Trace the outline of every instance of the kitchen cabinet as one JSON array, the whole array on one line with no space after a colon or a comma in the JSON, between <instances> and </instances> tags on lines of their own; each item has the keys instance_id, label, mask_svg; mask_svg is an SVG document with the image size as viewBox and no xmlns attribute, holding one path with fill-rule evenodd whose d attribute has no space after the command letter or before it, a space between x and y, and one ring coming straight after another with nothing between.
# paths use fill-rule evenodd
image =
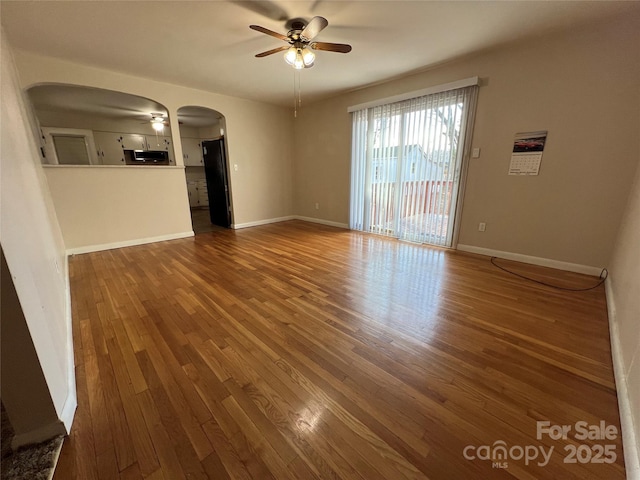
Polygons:
<instances>
[{"instance_id":1,"label":"kitchen cabinet","mask_svg":"<svg viewBox=\"0 0 640 480\"><path fill-rule=\"evenodd\" d=\"M181 139L183 155L184 165L187 166L203 166L203 159L202 148L200 139L183 137Z\"/></svg>"},{"instance_id":2,"label":"kitchen cabinet","mask_svg":"<svg viewBox=\"0 0 640 480\"><path fill-rule=\"evenodd\" d=\"M168 152L170 163L175 165L171 137L159 135L148 135L98 131L94 131L93 135L99 162L104 165L122 165L126 164L124 154L124 150L162 150Z\"/></svg>"},{"instance_id":3,"label":"kitchen cabinet","mask_svg":"<svg viewBox=\"0 0 640 480\"><path fill-rule=\"evenodd\" d=\"M124 134L120 134L122 147L125 150L146 150L146 140L144 135L136 134L126 134L122 133Z\"/></svg>"},{"instance_id":4,"label":"kitchen cabinet","mask_svg":"<svg viewBox=\"0 0 640 480\"><path fill-rule=\"evenodd\" d=\"M208 206L209 204L208 190L207 183L206 179L196 181L196 185L198 193L198 202L199 206Z\"/></svg>"},{"instance_id":5,"label":"kitchen cabinet","mask_svg":"<svg viewBox=\"0 0 640 480\"><path fill-rule=\"evenodd\" d=\"M197 186L195 181L188 181L187 184L189 203L190 207L197 207L198 205L198 191Z\"/></svg>"},{"instance_id":6,"label":"kitchen cabinet","mask_svg":"<svg viewBox=\"0 0 640 480\"><path fill-rule=\"evenodd\" d=\"M151 135L146 135L145 142L146 147L143 149L152 150L160 150L167 151L169 155L169 159L171 164L175 164L174 159L174 155L171 138L170 136L157 135L149 134Z\"/></svg>"},{"instance_id":7,"label":"kitchen cabinet","mask_svg":"<svg viewBox=\"0 0 640 480\"><path fill-rule=\"evenodd\" d=\"M187 182L187 187L189 199L189 204L191 208L198 207L203 207L208 206L208 193L206 179L199 180L193 180Z\"/></svg>"},{"instance_id":8,"label":"kitchen cabinet","mask_svg":"<svg viewBox=\"0 0 640 480\"><path fill-rule=\"evenodd\" d=\"M123 134L111 132L94 131L93 135L97 153L100 164L107 165L125 165L125 161L123 143Z\"/></svg>"}]
</instances>

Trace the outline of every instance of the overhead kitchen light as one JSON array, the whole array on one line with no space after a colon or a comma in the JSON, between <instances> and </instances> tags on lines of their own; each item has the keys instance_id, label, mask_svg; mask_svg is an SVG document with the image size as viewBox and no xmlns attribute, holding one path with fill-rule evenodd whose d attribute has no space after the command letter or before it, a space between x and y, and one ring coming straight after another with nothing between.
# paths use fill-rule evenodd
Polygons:
<instances>
[{"instance_id":1,"label":"overhead kitchen light","mask_svg":"<svg viewBox=\"0 0 640 480\"><path fill-rule=\"evenodd\" d=\"M152 127L156 132L160 132L164 130L164 117L160 116L156 116L152 115L152 117L151 121Z\"/></svg>"}]
</instances>

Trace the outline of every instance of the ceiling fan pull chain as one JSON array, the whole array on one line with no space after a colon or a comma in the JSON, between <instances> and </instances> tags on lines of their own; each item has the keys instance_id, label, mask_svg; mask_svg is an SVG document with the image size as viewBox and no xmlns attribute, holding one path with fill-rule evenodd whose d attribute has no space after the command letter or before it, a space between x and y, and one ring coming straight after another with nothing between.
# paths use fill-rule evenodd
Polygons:
<instances>
[{"instance_id":1,"label":"ceiling fan pull chain","mask_svg":"<svg viewBox=\"0 0 640 480\"><path fill-rule=\"evenodd\" d=\"M302 105L301 92L301 82L300 71L297 71L297 77L298 97L298 106L300 109Z\"/></svg>"},{"instance_id":2,"label":"ceiling fan pull chain","mask_svg":"<svg viewBox=\"0 0 640 480\"><path fill-rule=\"evenodd\" d=\"M297 118L298 98L297 100L296 88L297 84L296 83L296 78L297 72L295 69L293 72L293 77L294 83L293 81L294 91L294 118Z\"/></svg>"}]
</instances>

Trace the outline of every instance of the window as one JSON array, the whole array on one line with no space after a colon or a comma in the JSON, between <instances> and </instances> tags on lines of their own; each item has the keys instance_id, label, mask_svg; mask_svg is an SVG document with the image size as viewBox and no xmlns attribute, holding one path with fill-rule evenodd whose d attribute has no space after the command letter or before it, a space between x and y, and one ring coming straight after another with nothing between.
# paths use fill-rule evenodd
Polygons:
<instances>
[{"instance_id":1,"label":"window","mask_svg":"<svg viewBox=\"0 0 640 480\"><path fill-rule=\"evenodd\" d=\"M353 111L352 166L350 224L353 229L394 236L398 238L444 246L452 245L465 142L465 132L469 130L473 117L477 87L472 85Z\"/></svg>"},{"instance_id":2,"label":"window","mask_svg":"<svg viewBox=\"0 0 640 480\"><path fill-rule=\"evenodd\" d=\"M69 165L95 165L100 163L97 158L93 134L92 130L62 128L46 127L41 129L45 138L45 161L50 164Z\"/></svg>"},{"instance_id":3,"label":"window","mask_svg":"<svg viewBox=\"0 0 640 480\"><path fill-rule=\"evenodd\" d=\"M84 136L64 135L52 134L56 155L59 164L86 165L90 165L90 159L88 154Z\"/></svg>"}]
</instances>

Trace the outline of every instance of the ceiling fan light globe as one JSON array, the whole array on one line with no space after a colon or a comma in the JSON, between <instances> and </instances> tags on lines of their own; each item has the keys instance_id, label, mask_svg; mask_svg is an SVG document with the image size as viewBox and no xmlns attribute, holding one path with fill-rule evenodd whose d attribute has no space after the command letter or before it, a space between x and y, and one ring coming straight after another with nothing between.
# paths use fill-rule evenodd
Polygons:
<instances>
[{"instance_id":1,"label":"ceiling fan light globe","mask_svg":"<svg viewBox=\"0 0 640 480\"><path fill-rule=\"evenodd\" d=\"M294 47L290 47L286 52L284 56L286 62L290 65L294 65L297 55L297 49Z\"/></svg>"},{"instance_id":2,"label":"ceiling fan light globe","mask_svg":"<svg viewBox=\"0 0 640 480\"><path fill-rule=\"evenodd\" d=\"M300 50L298 50L295 60L293 64L294 68L297 69L303 69L305 66L304 60L302 54Z\"/></svg>"},{"instance_id":3,"label":"ceiling fan light globe","mask_svg":"<svg viewBox=\"0 0 640 480\"><path fill-rule=\"evenodd\" d=\"M161 131L164 129L164 125L162 121L159 122L155 121L153 122L152 123L152 128L156 131Z\"/></svg>"},{"instance_id":4,"label":"ceiling fan light globe","mask_svg":"<svg viewBox=\"0 0 640 480\"><path fill-rule=\"evenodd\" d=\"M302 51L302 57L305 67L310 67L314 64L315 58L315 54L309 49L305 47Z\"/></svg>"}]
</instances>

